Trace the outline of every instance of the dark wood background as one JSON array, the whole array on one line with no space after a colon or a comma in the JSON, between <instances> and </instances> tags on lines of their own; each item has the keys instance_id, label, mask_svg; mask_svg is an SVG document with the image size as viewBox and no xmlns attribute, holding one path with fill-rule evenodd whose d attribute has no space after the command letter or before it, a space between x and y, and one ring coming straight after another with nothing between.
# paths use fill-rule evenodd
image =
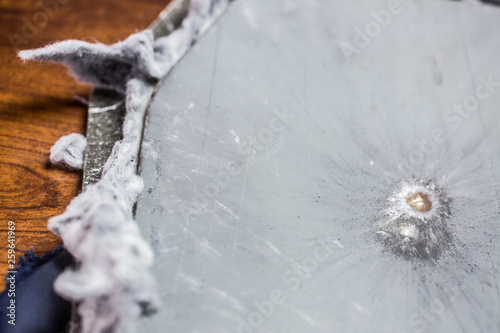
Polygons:
<instances>
[{"instance_id":1,"label":"dark wood background","mask_svg":"<svg viewBox=\"0 0 500 333\"><path fill-rule=\"evenodd\" d=\"M67 39L75 39L113 43L147 27L170 0L149 0L143 1L121 0L0 0L0 201L0 277L7 272L7 225L10 220L16 222L16 259L32 248L39 255L51 250L62 241L47 229L47 222L50 217L61 214L72 199L81 191L81 173L58 170L49 164L50 148L61 136L75 132L85 134L87 106L81 101L88 100L91 87L78 83L68 75L65 67L53 64L28 62L24 64L16 57L16 49L20 50L40 47L52 42ZM0 281L0 290L5 288L3 277Z\"/></svg>"}]
</instances>

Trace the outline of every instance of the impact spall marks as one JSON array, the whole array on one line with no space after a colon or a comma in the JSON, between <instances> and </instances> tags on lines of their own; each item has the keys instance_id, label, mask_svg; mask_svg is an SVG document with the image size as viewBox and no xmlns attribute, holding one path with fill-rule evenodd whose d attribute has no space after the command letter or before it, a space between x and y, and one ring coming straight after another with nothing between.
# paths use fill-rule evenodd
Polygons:
<instances>
[{"instance_id":1,"label":"impact spall marks","mask_svg":"<svg viewBox=\"0 0 500 333\"><path fill-rule=\"evenodd\" d=\"M426 259L438 259L450 243L451 237L446 221L450 215L450 201L443 190L432 180L413 178L404 179L397 183L383 203L382 209L376 220L376 232L378 236L389 250L406 258Z\"/></svg>"}]
</instances>

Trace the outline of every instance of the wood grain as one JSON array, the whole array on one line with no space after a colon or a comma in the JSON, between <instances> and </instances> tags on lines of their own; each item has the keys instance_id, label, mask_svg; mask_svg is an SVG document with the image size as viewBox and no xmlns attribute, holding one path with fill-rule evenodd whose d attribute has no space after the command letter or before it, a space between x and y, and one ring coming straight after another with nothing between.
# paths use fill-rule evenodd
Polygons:
<instances>
[{"instance_id":1,"label":"wood grain","mask_svg":"<svg viewBox=\"0 0 500 333\"><path fill-rule=\"evenodd\" d=\"M85 1L67 0L0 0L0 85L0 275L4 276L7 270L7 225L10 220L16 222L16 259L32 248L38 255L54 249L62 241L47 229L47 220L51 217L62 213L72 198L79 193L81 185L81 174L53 168L48 161L51 146L63 135L75 132L84 134L85 130L87 106L81 102L87 99L92 87L78 83L68 75L66 67L44 63L22 63L16 56L16 50L40 47L52 42L71 38L112 43L124 39L130 34L146 28L167 4L169 0L149 0L140 2L129 0L89 0ZM0 283L0 289L4 288L3 278Z\"/></svg>"}]
</instances>

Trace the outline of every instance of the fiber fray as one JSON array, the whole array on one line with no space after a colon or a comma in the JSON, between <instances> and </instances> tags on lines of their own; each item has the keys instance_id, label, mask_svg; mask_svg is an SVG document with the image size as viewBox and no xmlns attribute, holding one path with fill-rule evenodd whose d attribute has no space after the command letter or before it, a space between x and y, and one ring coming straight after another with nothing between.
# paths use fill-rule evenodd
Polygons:
<instances>
[{"instance_id":1,"label":"fiber fray","mask_svg":"<svg viewBox=\"0 0 500 333\"><path fill-rule=\"evenodd\" d=\"M87 145L87 140L83 135L76 133L72 133L72 134L61 137L51 149L50 160L52 164L72 169L75 169L79 170L83 168L84 156L85 149Z\"/></svg>"},{"instance_id":2,"label":"fiber fray","mask_svg":"<svg viewBox=\"0 0 500 333\"><path fill-rule=\"evenodd\" d=\"M133 217L133 206L143 188L143 180L137 175L138 155L140 149L145 113L155 85L185 53L218 13L230 1L224 0L192 0L188 15L179 28L169 35L154 40L152 30L146 30L135 34L123 41L110 46L74 40L59 42L40 49L21 51L18 55L24 60L41 60L65 64L79 81L90 83L97 87L115 90L126 95L126 114L123 126L123 139L115 144L111 155L103 169L101 181L88 186L84 192L74 199L62 215L50 219L49 228L62 238L66 249L73 255L77 264L75 268L68 269L59 276L54 285L55 291L64 298L74 302L76 306L71 332L93 333L100 332L133 332L136 320L142 316L154 314L160 305L155 282L151 271L154 261L153 254L147 242L141 236ZM77 168L81 166L84 140L73 135L64 138L53 148L52 155L55 162Z\"/></svg>"}]
</instances>

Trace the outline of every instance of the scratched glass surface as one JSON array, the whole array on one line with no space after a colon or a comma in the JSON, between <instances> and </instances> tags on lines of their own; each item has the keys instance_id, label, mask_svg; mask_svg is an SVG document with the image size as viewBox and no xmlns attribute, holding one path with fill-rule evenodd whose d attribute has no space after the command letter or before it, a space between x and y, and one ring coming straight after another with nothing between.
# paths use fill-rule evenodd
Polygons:
<instances>
[{"instance_id":1,"label":"scratched glass surface","mask_svg":"<svg viewBox=\"0 0 500 333\"><path fill-rule=\"evenodd\" d=\"M139 325L149 332L494 332L500 330L499 217L500 143L499 139L500 69L498 65L500 9L477 2L429 1L381 1L241 0L209 31L159 86L150 108L142 150L141 173L146 185L137 205L137 220L156 253L155 270L163 303L162 311Z\"/></svg>"}]
</instances>

